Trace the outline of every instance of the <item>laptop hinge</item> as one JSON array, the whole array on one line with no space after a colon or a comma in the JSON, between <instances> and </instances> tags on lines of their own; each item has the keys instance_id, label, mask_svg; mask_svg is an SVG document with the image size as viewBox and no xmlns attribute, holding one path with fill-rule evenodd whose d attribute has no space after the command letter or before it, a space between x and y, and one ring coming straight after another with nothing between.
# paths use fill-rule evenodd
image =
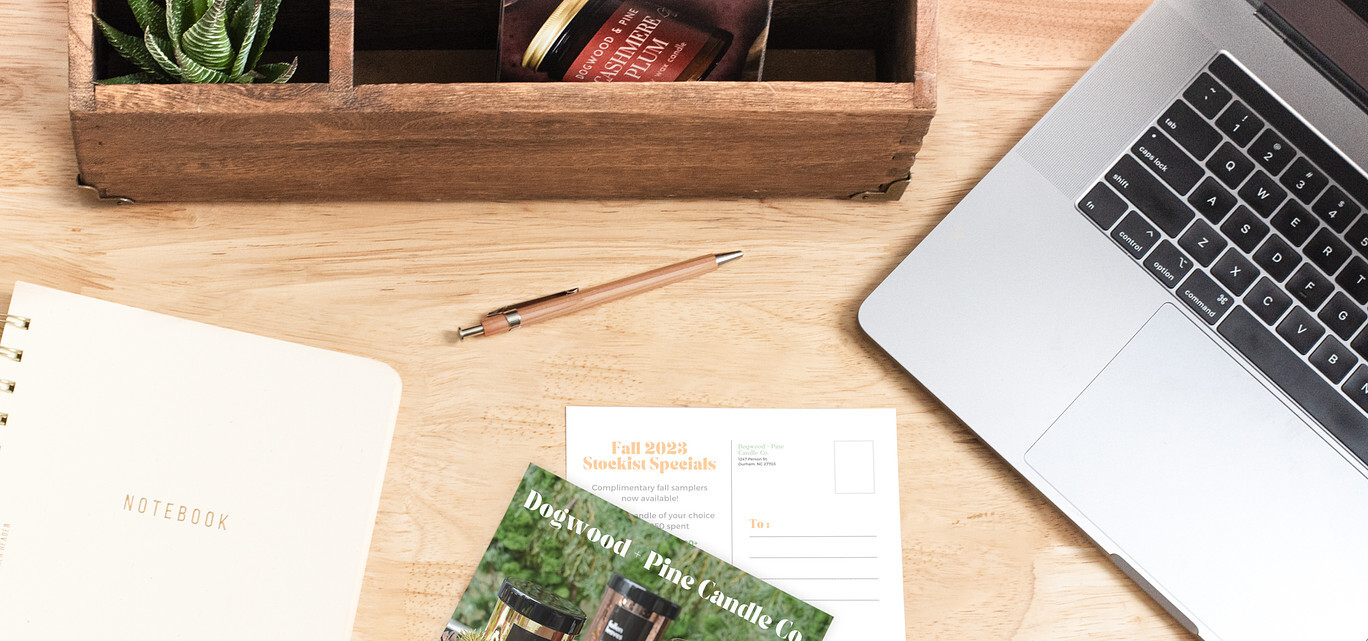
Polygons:
<instances>
[{"instance_id":1,"label":"laptop hinge","mask_svg":"<svg viewBox=\"0 0 1368 641\"><path fill-rule=\"evenodd\" d=\"M1250 0L1256 8L1256 15L1286 43L1354 102L1361 109L1368 113L1368 90L1354 76L1347 72L1312 42L1311 38L1354 37L1360 35L1354 25L1344 25L1346 33L1305 34L1290 22L1268 2L1261 0ZM1363 26L1361 20L1346 8L1343 8L1351 21L1357 21L1359 27Z\"/></svg>"}]
</instances>

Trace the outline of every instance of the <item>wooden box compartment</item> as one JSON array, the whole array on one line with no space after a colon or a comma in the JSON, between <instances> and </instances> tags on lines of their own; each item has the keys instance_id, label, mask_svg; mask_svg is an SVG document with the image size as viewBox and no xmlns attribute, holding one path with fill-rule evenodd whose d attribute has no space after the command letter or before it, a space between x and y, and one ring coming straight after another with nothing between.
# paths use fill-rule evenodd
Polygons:
<instances>
[{"instance_id":1,"label":"wooden box compartment","mask_svg":"<svg viewBox=\"0 0 1368 641\"><path fill-rule=\"evenodd\" d=\"M106 197L140 201L300 200L585 199L699 197L827 197L881 200L899 198L935 109L935 0L776 0L764 83L493 83L500 0L285 0L267 52L278 61L300 56L300 72L287 85L96 85L91 81L130 72L91 27L91 11L128 31L137 31L123 0L70 0L70 111L81 182Z\"/></svg>"}]
</instances>

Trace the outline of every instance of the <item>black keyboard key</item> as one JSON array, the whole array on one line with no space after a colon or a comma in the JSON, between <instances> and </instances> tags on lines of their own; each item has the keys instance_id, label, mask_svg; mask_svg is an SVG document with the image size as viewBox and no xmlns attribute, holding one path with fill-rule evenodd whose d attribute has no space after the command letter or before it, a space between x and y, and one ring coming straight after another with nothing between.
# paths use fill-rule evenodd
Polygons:
<instances>
[{"instance_id":1,"label":"black keyboard key","mask_svg":"<svg viewBox=\"0 0 1368 641\"><path fill-rule=\"evenodd\" d=\"M1197 271L1189 275L1177 291L1178 297L1200 317L1210 325L1215 325L1230 308L1234 302L1230 295L1204 273Z\"/></svg>"},{"instance_id":2,"label":"black keyboard key","mask_svg":"<svg viewBox=\"0 0 1368 641\"><path fill-rule=\"evenodd\" d=\"M1236 308L1217 331L1285 393L1361 459L1368 457L1368 419L1311 368L1264 328L1244 308ZM1368 389L1363 394L1363 407L1368 408ZM1368 385L1368 371L1363 379ZM1350 379L1351 384L1358 372Z\"/></svg>"},{"instance_id":3,"label":"black keyboard key","mask_svg":"<svg viewBox=\"0 0 1368 641\"><path fill-rule=\"evenodd\" d=\"M1124 200L1104 184L1099 183L1090 190L1078 204L1078 208L1093 221L1105 230L1109 230L1128 209L1127 205Z\"/></svg>"},{"instance_id":4,"label":"black keyboard key","mask_svg":"<svg viewBox=\"0 0 1368 641\"><path fill-rule=\"evenodd\" d=\"M1170 289L1174 288L1191 270L1194 262L1169 241L1163 241L1144 259L1144 267Z\"/></svg>"},{"instance_id":5,"label":"black keyboard key","mask_svg":"<svg viewBox=\"0 0 1368 641\"><path fill-rule=\"evenodd\" d=\"M1265 277L1260 279L1244 299L1254 313L1267 325L1272 326L1277 322L1292 304L1292 300L1277 284Z\"/></svg>"},{"instance_id":6,"label":"black keyboard key","mask_svg":"<svg viewBox=\"0 0 1368 641\"><path fill-rule=\"evenodd\" d=\"M1184 93L1184 98L1209 120L1216 117L1231 99L1231 93L1223 87L1210 75L1203 72Z\"/></svg>"},{"instance_id":7,"label":"black keyboard key","mask_svg":"<svg viewBox=\"0 0 1368 641\"><path fill-rule=\"evenodd\" d=\"M1300 263L1301 259L1296 250L1276 235L1272 235L1253 255L1255 262L1260 266L1277 282L1282 282L1291 274Z\"/></svg>"},{"instance_id":8,"label":"black keyboard key","mask_svg":"<svg viewBox=\"0 0 1368 641\"><path fill-rule=\"evenodd\" d=\"M1350 256L1350 249L1329 229L1323 228L1315 234L1303 251L1306 257L1326 274L1335 274Z\"/></svg>"},{"instance_id":9,"label":"black keyboard key","mask_svg":"<svg viewBox=\"0 0 1368 641\"><path fill-rule=\"evenodd\" d=\"M1147 218L1171 237L1177 237L1195 216L1188 205L1180 198L1174 195L1133 157L1125 155L1107 174L1107 182L1132 204Z\"/></svg>"},{"instance_id":10,"label":"black keyboard key","mask_svg":"<svg viewBox=\"0 0 1368 641\"><path fill-rule=\"evenodd\" d=\"M1295 157L1297 152L1272 129L1266 129L1248 150L1251 157L1272 175L1279 175Z\"/></svg>"},{"instance_id":11,"label":"black keyboard key","mask_svg":"<svg viewBox=\"0 0 1368 641\"><path fill-rule=\"evenodd\" d=\"M1246 147L1263 128L1263 121L1253 111L1237 100L1227 108L1223 114L1216 121L1217 128L1225 133L1241 147Z\"/></svg>"},{"instance_id":12,"label":"black keyboard key","mask_svg":"<svg viewBox=\"0 0 1368 641\"><path fill-rule=\"evenodd\" d=\"M1221 134L1181 100L1173 104L1158 121L1159 127L1175 141L1199 160L1205 159L1221 141Z\"/></svg>"},{"instance_id":13,"label":"black keyboard key","mask_svg":"<svg viewBox=\"0 0 1368 641\"><path fill-rule=\"evenodd\" d=\"M1205 174L1203 169L1175 144L1162 134L1157 128L1151 127L1132 147L1131 151L1145 166L1181 194L1189 192Z\"/></svg>"},{"instance_id":14,"label":"black keyboard key","mask_svg":"<svg viewBox=\"0 0 1368 641\"><path fill-rule=\"evenodd\" d=\"M1126 251L1138 260L1144 256L1163 236L1141 216L1135 212L1130 212L1110 234L1122 247Z\"/></svg>"},{"instance_id":15,"label":"black keyboard key","mask_svg":"<svg viewBox=\"0 0 1368 641\"><path fill-rule=\"evenodd\" d=\"M1244 206L1240 206L1221 228L1222 232L1237 246L1247 253L1253 253L1255 249L1269 232L1269 227L1248 208Z\"/></svg>"},{"instance_id":16,"label":"black keyboard key","mask_svg":"<svg viewBox=\"0 0 1368 641\"><path fill-rule=\"evenodd\" d=\"M1351 348L1361 356L1368 359L1368 332L1363 332L1350 343Z\"/></svg>"},{"instance_id":17,"label":"black keyboard key","mask_svg":"<svg viewBox=\"0 0 1368 641\"><path fill-rule=\"evenodd\" d=\"M1303 157L1296 160L1288 171L1282 177L1282 182L1292 194L1304 203L1309 204L1318 196L1328 183L1328 178Z\"/></svg>"},{"instance_id":18,"label":"black keyboard key","mask_svg":"<svg viewBox=\"0 0 1368 641\"><path fill-rule=\"evenodd\" d=\"M1286 192L1266 173L1259 171L1239 190L1240 197L1262 216L1266 218L1271 215L1286 198Z\"/></svg>"},{"instance_id":19,"label":"black keyboard key","mask_svg":"<svg viewBox=\"0 0 1368 641\"><path fill-rule=\"evenodd\" d=\"M1354 353L1333 337L1326 337L1310 356L1311 364L1335 384L1339 384L1357 363L1357 358Z\"/></svg>"},{"instance_id":20,"label":"black keyboard key","mask_svg":"<svg viewBox=\"0 0 1368 641\"><path fill-rule=\"evenodd\" d=\"M1319 225L1317 220L1299 204L1289 199L1271 221L1273 228L1280 232L1295 246L1303 245Z\"/></svg>"},{"instance_id":21,"label":"black keyboard key","mask_svg":"<svg viewBox=\"0 0 1368 641\"><path fill-rule=\"evenodd\" d=\"M1322 305L1334 290L1333 285L1313 266L1305 263L1288 281L1285 285L1288 293L1314 311Z\"/></svg>"},{"instance_id":22,"label":"black keyboard key","mask_svg":"<svg viewBox=\"0 0 1368 641\"><path fill-rule=\"evenodd\" d=\"M1344 385L1341 389L1348 395L1350 399L1362 409L1368 412L1368 366L1360 366ZM1351 446L1351 450L1362 459L1365 455Z\"/></svg>"},{"instance_id":23,"label":"black keyboard key","mask_svg":"<svg viewBox=\"0 0 1368 641\"><path fill-rule=\"evenodd\" d=\"M1206 167L1227 186L1232 189L1236 189L1254 169L1254 163L1239 150L1227 141L1206 161Z\"/></svg>"},{"instance_id":24,"label":"black keyboard key","mask_svg":"<svg viewBox=\"0 0 1368 641\"><path fill-rule=\"evenodd\" d=\"M1332 331L1337 335L1346 340L1350 339L1368 319L1368 313L1342 292L1336 292L1317 317Z\"/></svg>"},{"instance_id":25,"label":"black keyboard key","mask_svg":"<svg viewBox=\"0 0 1368 641\"><path fill-rule=\"evenodd\" d=\"M1332 185L1314 205L1313 212L1338 233L1343 233L1348 226L1358 215L1361 211L1360 207L1346 196L1339 187Z\"/></svg>"},{"instance_id":26,"label":"black keyboard key","mask_svg":"<svg viewBox=\"0 0 1368 641\"><path fill-rule=\"evenodd\" d=\"M1278 326L1277 333L1300 354L1307 354L1311 350L1325 333L1324 329L1309 313L1297 306Z\"/></svg>"},{"instance_id":27,"label":"black keyboard key","mask_svg":"<svg viewBox=\"0 0 1368 641\"><path fill-rule=\"evenodd\" d=\"M1228 244L1212 227L1198 218L1179 240L1179 246L1183 249L1203 266L1208 266L1219 257Z\"/></svg>"},{"instance_id":28,"label":"black keyboard key","mask_svg":"<svg viewBox=\"0 0 1368 641\"><path fill-rule=\"evenodd\" d=\"M1368 255L1368 215L1360 217L1346 232L1345 239L1352 248L1364 255Z\"/></svg>"},{"instance_id":29,"label":"black keyboard key","mask_svg":"<svg viewBox=\"0 0 1368 641\"><path fill-rule=\"evenodd\" d=\"M1221 259L1211 271L1216 279L1236 296L1242 295L1255 281L1260 275L1257 268L1236 250L1232 249L1227 251Z\"/></svg>"},{"instance_id":30,"label":"black keyboard key","mask_svg":"<svg viewBox=\"0 0 1368 641\"><path fill-rule=\"evenodd\" d=\"M1214 179L1207 177L1201 183L1188 197L1188 202L1203 216L1214 223L1220 223L1237 203L1235 196L1219 185Z\"/></svg>"},{"instance_id":31,"label":"black keyboard key","mask_svg":"<svg viewBox=\"0 0 1368 641\"><path fill-rule=\"evenodd\" d=\"M1360 304L1368 304L1368 263L1361 258L1355 256L1335 279L1337 284L1341 287Z\"/></svg>"}]
</instances>

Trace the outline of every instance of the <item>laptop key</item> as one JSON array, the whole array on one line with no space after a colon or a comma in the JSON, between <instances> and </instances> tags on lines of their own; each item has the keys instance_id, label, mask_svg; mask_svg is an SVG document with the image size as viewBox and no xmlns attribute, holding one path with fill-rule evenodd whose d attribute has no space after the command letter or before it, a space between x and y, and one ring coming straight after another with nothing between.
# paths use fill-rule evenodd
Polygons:
<instances>
[{"instance_id":1,"label":"laptop key","mask_svg":"<svg viewBox=\"0 0 1368 641\"><path fill-rule=\"evenodd\" d=\"M1109 230L1120 218L1127 211L1128 207L1124 200L1104 184L1100 183L1092 188L1077 205L1080 210L1104 230Z\"/></svg>"},{"instance_id":2,"label":"laptop key","mask_svg":"<svg viewBox=\"0 0 1368 641\"><path fill-rule=\"evenodd\" d=\"M1219 185L1214 179L1207 177L1201 183L1189 196L1187 200L1200 214L1212 222L1219 224L1237 203L1235 196Z\"/></svg>"},{"instance_id":3,"label":"laptop key","mask_svg":"<svg viewBox=\"0 0 1368 641\"><path fill-rule=\"evenodd\" d=\"M1232 296L1202 272L1196 271L1189 276L1178 289L1178 297L1201 318L1210 325L1215 325L1234 303Z\"/></svg>"},{"instance_id":4,"label":"laptop key","mask_svg":"<svg viewBox=\"0 0 1368 641\"><path fill-rule=\"evenodd\" d=\"M1317 317L1332 331L1341 338L1348 340L1355 334L1368 318L1368 312L1366 312L1342 292L1336 292L1330 300L1320 312Z\"/></svg>"},{"instance_id":5,"label":"laptop key","mask_svg":"<svg viewBox=\"0 0 1368 641\"><path fill-rule=\"evenodd\" d=\"M1362 332L1350 343L1350 347L1361 356L1366 359L1368 359L1368 332Z\"/></svg>"},{"instance_id":6,"label":"laptop key","mask_svg":"<svg viewBox=\"0 0 1368 641\"><path fill-rule=\"evenodd\" d=\"M1304 203L1310 204L1320 193L1328 183L1328 178L1303 157L1296 160L1288 171L1282 177L1282 182L1292 194Z\"/></svg>"},{"instance_id":7,"label":"laptop key","mask_svg":"<svg viewBox=\"0 0 1368 641\"><path fill-rule=\"evenodd\" d=\"M1236 250L1232 249L1227 251L1221 259L1211 271L1216 279L1236 296L1242 295L1260 276L1258 269Z\"/></svg>"},{"instance_id":8,"label":"laptop key","mask_svg":"<svg viewBox=\"0 0 1368 641\"><path fill-rule=\"evenodd\" d=\"M1301 354L1307 354L1325 334L1325 330L1310 314L1300 307L1295 307L1277 327L1277 333L1295 350Z\"/></svg>"},{"instance_id":9,"label":"laptop key","mask_svg":"<svg viewBox=\"0 0 1368 641\"><path fill-rule=\"evenodd\" d=\"M1263 128L1264 123L1256 114L1237 99L1224 112L1216 121L1217 128L1225 133L1241 147L1246 147Z\"/></svg>"},{"instance_id":10,"label":"laptop key","mask_svg":"<svg viewBox=\"0 0 1368 641\"><path fill-rule=\"evenodd\" d=\"M1174 288L1191 270L1194 262L1168 240L1160 242L1156 248L1144 259L1144 266L1169 289Z\"/></svg>"},{"instance_id":11,"label":"laptop key","mask_svg":"<svg viewBox=\"0 0 1368 641\"><path fill-rule=\"evenodd\" d=\"M1201 264L1207 266L1217 259L1228 244L1226 240L1208 224L1199 218L1190 227L1179 240L1179 246Z\"/></svg>"},{"instance_id":12,"label":"laptop key","mask_svg":"<svg viewBox=\"0 0 1368 641\"><path fill-rule=\"evenodd\" d=\"M1296 250L1276 235L1272 235L1253 255L1255 262L1261 267L1277 282L1284 282L1300 263L1301 259Z\"/></svg>"},{"instance_id":13,"label":"laptop key","mask_svg":"<svg viewBox=\"0 0 1368 641\"><path fill-rule=\"evenodd\" d=\"M1335 385L1341 382L1354 366L1358 360L1354 353L1333 337L1326 337L1310 356L1311 364Z\"/></svg>"},{"instance_id":14,"label":"laptop key","mask_svg":"<svg viewBox=\"0 0 1368 641\"><path fill-rule=\"evenodd\" d=\"M1368 366L1360 366L1341 388L1355 404L1365 411L1368 411ZM1364 455L1355 450L1355 453L1362 457Z\"/></svg>"},{"instance_id":15,"label":"laptop key","mask_svg":"<svg viewBox=\"0 0 1368 641\"><path fill-rule=\"evenodd\" d=\"M1231 99L1232 94L1210 75L1203 72L1184 93L1184 97L1203 115L1208 119L1214 119Z\"/></svg>"},{"instance_id":16,"label":"laptop key","mask_svg":"<svg viewBox=\"0 0 1368 641\"><path fill-rule=\"evenodd\" d=\"M1222 225L1221 232L1246 253L1252 253L1269 232L1269 227L1250 210L1244 206L1240 206L1230 218Z\"/></svg>"},{"instance_id":17,"label":"laptop key","mask_svg":"<svg viewBox=\"0 0 1368 641\"><path fill-rule=\"evenodd\" d=\"M1296 151L1271 128L1265 130L1248 150L1256 162L1272 175L1279 175L1286 167L1296 156Z\"/></svg>"},{"instance_id":18,"label":"laptop key","mask_svg":"<svg viewBox=\"0 0 1368 641\"><path fill-rule=\"evenodd\" d=\"M1361 258L1355 256L1336 278L1336 283L1341 287L1360 304L1368 304L1368 263Z\"/></svg>"},{"instance_id":19,"label":"laptop key","mask_svg":"<svg viewBox=\"0 0 1368 641\"><path fill-rule=\"evenodd\" d=\"M1333 285L1312 265L1308 263L1303 265L1286 283L1286 288L1291 295L1313 311L1318 310L1334 290Z\"/></svg>"},{"instance_id":20,"label":"laptop key","mask_svg":"<svg viewBox=\"0 0 1368 641\"><path fill-rule=\"evenodd\" d=\"M1227 141L1208 159L1205 166L1222 182L1231 189L1236 189L1254 169L1254 163L1237 148Z\"/></svg>"},{"instance_id":21,"label":"laptop key","mask_svg":"<svg viewBox=\"0 0 1368 641\"><path fill-rule=\"evenodd\" d=\"M1195 216L1188 205L1175 195L1133 157L1125 156L1108 172L1106 182L1131 203L1147 218L1171 237L1177 237Z\"/></svg>"},{"instance_id":22,"label":"laptop key","mask_svg":"<svg viewBox=\"0 0 1368 641\"><path fill-rule=\"evenodd\" d=\"M1286 191L1279 187L1276 181L1263 171L1258 171L1239 191L1240 197L1262 216L1266 218L1273 213L1286 198Z\"/></svg>"},{"instance_id":23,"label":"laptop key","mask_svg":"<svg viewBox=\"0 0 1368 641\"><path fill-rule=\"evenodd\" d=\"M1132 147L1131 151L1145 166L1181 194L1185 194L1191 190L1204 175L1204 169L1156 128L1152 127Z\"/></svg>"},{"instance_id":24,"label":"laptop key","mask_svg":"<svg viewBox=\"0 0 1368 641\"><path fill-rule=\"evenodd\" d=\"M1138 260L1147 253L1163 236L1137 212L1131 211L1110 234L1133 258Z\"/></svg>"},{"instance_id":25,"label":"laptop key","mask_svg":"<svg viewBox=\"0 0 1368 641\"><path fill-rule=\"evenodd\" d=\"M1278 321L1291 305L1293 301L1278 285L1266 277L1260 279L1244 298L1245 302L1256 315L1268 326L1272 326Z\"/></svg>"},{"instance_id":26,"label":"laptop key","mask_svg":"<svg viewBox=\"0 0 1368 641\"><path fill-rule=\"evenodd\" d=\"M1368 214L1361 217L1351 226L1345 235L1345 239L1351 247L1360 253L1368 257Z\"/></svg>"},{"instance_id":27,"label":"laptop key","mask_svg":"<svg viewBox=\"0 0 1368 641\"><path fill-rule=\"evenodd\" d=\"M1368 460L1368 419L1361 412L1305 362L1290 350L1243 308L1236 308L1219 327L1218 332L1286 394L1361 459ZM1368 410L1368 389L1364 389L1361 400L1349 394L1359 406ZM1364 385L1368 387L1368 368L1362 368ZM1349 386L1358 374L1357 370L1343 389L1349 393Z\"/></svg>"},{"instance_id":28,"label":"laptop key","mask_svg":"<svg viewBox=\"0 0 1368 641\"><path fill-rule=\"evenodd\" d=\"M1335 274L1350 256L1350 250L1329 228L1321 228L1304 248L1304 253L1311 262L1315 264L1326 274Z\"/></svg>"},{"instance_id":29,"label":"laptop key","mask_svg":"<svg viewBox=\"0 0 1368 641\"><path fill-rule=\"evenodd\" d=\"M1180 100L1171 106L1158 121L1159 127L1182 147L1199 160L1205 159L1217 146L1221 141L1221 134L1209 124L1189 106Z\"/></svg>"},{"instance_id":30,"label":"laptop key","mask_svg":"<svg viewBox=\"0 0 1368 641\"><path fill-rule=\"evenodd\" d=\"M1320 224L1317 220L1297 202L1288 200L1271 220L1273 228L1279 231L1295 246L1303 245Z\"/></svg>"},{"instance_id":31,"label":"laptop key","mask_svg":"<svg viewBox=\"0 0 1368 641\"><path fill-rule=\"evenodd\" d=\"M1361 211L1360 207L1355 203L1338 187L1332 185L1314 205L1313 212L1323 221L1338 233L1343 233L1350 223Z\"/></svg>"}]
</instances>

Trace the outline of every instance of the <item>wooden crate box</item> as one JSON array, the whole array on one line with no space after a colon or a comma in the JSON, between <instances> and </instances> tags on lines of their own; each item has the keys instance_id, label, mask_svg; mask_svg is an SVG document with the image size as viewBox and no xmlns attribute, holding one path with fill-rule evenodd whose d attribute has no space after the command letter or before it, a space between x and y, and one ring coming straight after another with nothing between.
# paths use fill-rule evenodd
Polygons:
<instances>
[{"instance_id":1,"label":"wooden crate box","mask_svg":"<svg viewBox=\"0 0 1368 641\"><path fill-rule=\"evenodd\" d=\"M93 31L91 11L131 32L137 27L121 0L70 0L70 111L81 182L107 197L141 202L247 200L635 199L725 197L826 197L882 200L899 198L935 110L936 53L934 0L776 0L765 82L606 84L493 82L500 0L285 0L267 54L283 60L300 57L300 73L287 85L96 85L93 80L131 71Z\"/></svg>"}]
</instances>

